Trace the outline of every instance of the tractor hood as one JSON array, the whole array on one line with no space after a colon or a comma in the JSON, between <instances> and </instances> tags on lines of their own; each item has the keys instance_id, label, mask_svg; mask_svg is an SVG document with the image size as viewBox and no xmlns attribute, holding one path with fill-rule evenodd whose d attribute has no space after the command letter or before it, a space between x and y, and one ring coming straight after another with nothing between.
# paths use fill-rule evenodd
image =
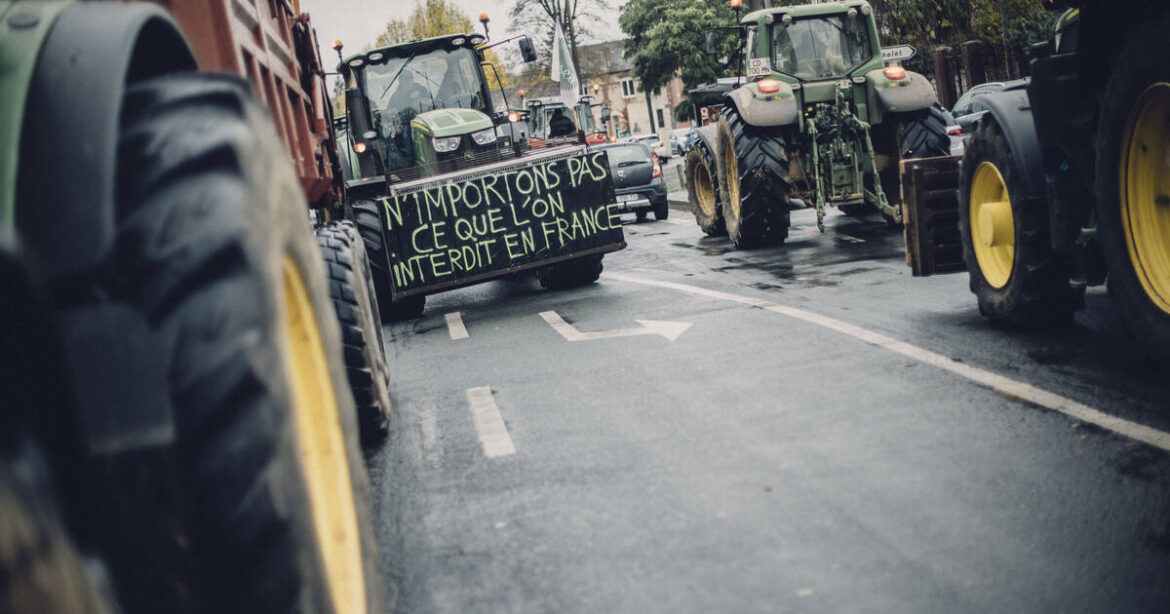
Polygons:
<instances>
[{"instance_id":1,"label":"tractor hood","mask_svg":"<svg viewBox=\"0 0 1170 614\"><path fill-rule=\"evenodd\" d=\"M412 128L421 131L429 137L439 138L464 135L492 128L493 124L491 118L479 110L458 108L448 108L433 110L418 114L411 122Z\"/></svg>"}]
</instances>

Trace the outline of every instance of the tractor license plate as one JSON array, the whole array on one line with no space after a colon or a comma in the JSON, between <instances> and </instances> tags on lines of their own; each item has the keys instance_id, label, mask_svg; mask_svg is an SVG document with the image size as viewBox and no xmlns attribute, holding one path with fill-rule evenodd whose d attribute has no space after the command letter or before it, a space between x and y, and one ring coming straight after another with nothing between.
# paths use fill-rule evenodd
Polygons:
<instances>
[{"instance_id":1,"label":"tractor license plate","mask_svg":"<svg viewBox=\"0 0 1170 614\"><path fill-rule=\"evenodd\" d=\"M617 196L617 202L631 202L639 199L641 195L635 194L623 194Z\"/></svg>"}]
</instances>

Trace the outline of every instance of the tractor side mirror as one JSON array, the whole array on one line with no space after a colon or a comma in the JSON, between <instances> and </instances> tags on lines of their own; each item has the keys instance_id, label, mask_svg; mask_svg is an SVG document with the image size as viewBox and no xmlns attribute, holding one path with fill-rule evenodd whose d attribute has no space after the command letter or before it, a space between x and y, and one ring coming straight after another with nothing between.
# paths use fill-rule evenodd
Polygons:
<instances>
[{"instance_id":1,"label":"tractor side mirror","mask_svg":"<svg viewBox=\"0 0 1170 614\"><path fill-rule=\"evenodd\" d=\"M536 62L537 56L532 40L527 37L519 39L519 46L524 63Z\"/></svg>"},{"instance_id":2,"label":"tractor side mirror","mask_svg":"<svg viewBox=\"0 0 1170 614\"><path fill-rule=\"evenodd\" d=\"M708 54L712 54L716 53L720 36L720 32L715 30L708 30L704 32L704 51Z\"/></svg>"},{"instance_id":3,"label":"tractor side mirror","mask_svg":"<svg viewBox=\"0 0 1170 614\"><path fill-rule=\"evenodd\" d=\"M607 123L612 116L611 108L607 107L603 107L601 111L601 123Z\"/></svg>"}]
</instances>

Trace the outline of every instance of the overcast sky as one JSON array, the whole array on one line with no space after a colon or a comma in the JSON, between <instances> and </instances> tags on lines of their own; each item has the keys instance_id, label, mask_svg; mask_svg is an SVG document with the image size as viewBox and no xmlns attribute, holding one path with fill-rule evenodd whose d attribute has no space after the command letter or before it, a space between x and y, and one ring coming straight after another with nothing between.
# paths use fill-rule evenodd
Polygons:
<instances>
[{"instance_id":1,"label":"overcast sky","mask_svg":"<svg viewBox=\"0 0 1170 614\"><path fill-rule=\"evenodd\" d=\"M377 36L383 32L387 23L392 20L408 18L418 0L300 0L301 11L310 13L321 47L323 57L335 58L331 45L333 40L343 40L346 55L357 52L367 46L372 47ZM515 0L453 0L455 4L461 7L478 28L478 15L486 11L492 20L489 25L493 39L510 36L508 12ZM610 40L622 37L617 23L618 9L626 0L612 0L614 9L603 17L608 21L599 28L602 40ZM331 61L327 59L325 64L332 65Z\"/></svg>"}]
</instances>

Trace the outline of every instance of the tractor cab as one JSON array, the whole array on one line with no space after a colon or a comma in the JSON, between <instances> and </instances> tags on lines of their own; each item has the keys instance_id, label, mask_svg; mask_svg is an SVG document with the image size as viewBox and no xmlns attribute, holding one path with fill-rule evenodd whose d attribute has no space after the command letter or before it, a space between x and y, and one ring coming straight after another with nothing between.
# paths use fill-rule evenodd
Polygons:
<instances>
[{"instance_id":1,"label":"tractor cab","mask_svg":"<svg viewBox=\"0 0 1170 614\"><path fill-rule=\"evenodd\" d=\"M874 52L870 40L867 20L858 18L855 8L851 17L848 12L797 18L787 16L771 31L771 60L775 70L803 81L843 78L873 58Z\"/></svg>"},{"instance_id":2,"label":"tractor cab","mask_svg":"<svg viewBox=\"0 0 1170 614\"><path fill-rule=\"evenodd\" d=\"M568 136L575 137L578 130L585 133L587 143L594 144L606 142L604 133L598 129L592 111L593 96L583 95L571 111L559 98L532 98L526 104L529 114L531 136L542 141ZM571 133L564 132L568 125L557 119L558 114L573 123Z\"/></svg>"},{"instance_id":3,"label":"tractor cab","mask_svg":"<svg viewBox=\"0 0 1170 614\"><path fill-rule=\"evenodd\" d=\"M491 92L484 69L483 46L486 38L478 34L461 34L430 38L373 50L351 57L343 62L341 69L346 81L346 96L353 151L359 156L360 177L388 176L392 180L426 175L484 162L512 144L509 131L497 129L508 122L508 112L498 113L492 108Z\"/></svg>"}]
</instances>

